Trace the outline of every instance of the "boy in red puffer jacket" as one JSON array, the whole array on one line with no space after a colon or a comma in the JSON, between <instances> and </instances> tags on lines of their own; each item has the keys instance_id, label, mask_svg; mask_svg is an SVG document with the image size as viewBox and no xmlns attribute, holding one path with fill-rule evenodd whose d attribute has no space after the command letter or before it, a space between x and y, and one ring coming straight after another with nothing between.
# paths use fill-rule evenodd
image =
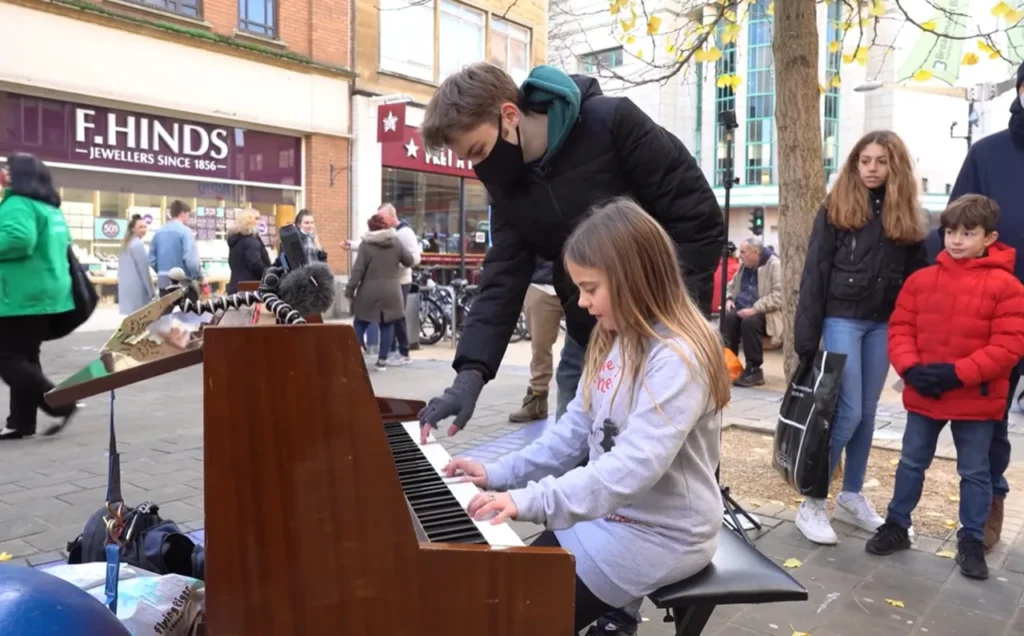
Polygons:
<instances>
[{"instance_id":1,"label":"boy in red puffer jacket","mask_svg":"<svg viewBox=\"0 0 1024 636\"><path fill-rule=\"evenodd\" d=\"M1024 355L1024 288L1014 274L1015 250L997 241L998 204L981 195L967 195L956 200L940 216L946 246L933 265L914 273L904 284L889 322L888 348L890 361L906 383L902 398L908 415L888 518L865 547L869 553L883 555L910 548L911 514L920 500L926 469L930 466L942 428L949 420L957 454L957 469L961 478L957 561L964 576L982 580L989 576L983 548L984 529L991 501L989 449L996 425L1003 418L1008 392L1010 371Z\"/></svg>"}]
</instances>

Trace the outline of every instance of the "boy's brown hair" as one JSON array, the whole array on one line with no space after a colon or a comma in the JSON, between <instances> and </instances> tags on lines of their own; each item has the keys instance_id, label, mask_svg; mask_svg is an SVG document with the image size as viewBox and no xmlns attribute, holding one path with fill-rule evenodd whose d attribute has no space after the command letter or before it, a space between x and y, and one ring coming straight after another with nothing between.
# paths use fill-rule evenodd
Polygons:
<instances>
[{"instance_id":1,"label":"boy's brown hair","mask_svg":"<svg viewBox=\"0 0 1024 636\"><path fill-rule=\"evenodd\" d=\"M959 198L949 205L940 217L940 224L943 229L956 229L960 228L971 230L981 226L987 235L996 230L1000 211L998 204L991 198L976 194L969 194Z\"/></svg>"},{"instance_id":2,"label":"boy's brown hair","mask_svg":"<svg viewBox=\"0 0 1024 636\"><path fill-rule=\"evenodd\" d=\"M501 105L509 102L518 103L520 94L519 89L510 75L498 66L484 62L478 62L467 66L445 79L428 103L421 131L423 142L428 151L435 152L449 143L454 135L470 130L484 123L498 123Z\"/></svg>"}]
</instances>

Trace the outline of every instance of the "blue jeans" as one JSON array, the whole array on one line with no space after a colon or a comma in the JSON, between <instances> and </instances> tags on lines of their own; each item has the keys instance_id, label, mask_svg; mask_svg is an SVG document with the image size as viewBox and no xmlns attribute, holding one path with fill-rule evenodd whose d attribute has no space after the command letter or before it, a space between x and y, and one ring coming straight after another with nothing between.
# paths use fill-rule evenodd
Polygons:
<instances>
[{"instance_id":1,"label":"blue jeans","mask_svg":"<svg viewBox=\"0 0 1024 636\"><path fill-rule=\"evenodd\" d=\"M832 428L830 462L830 475L834 472L845 449L846 453L842 491L858 494L862 489L872 443L877 405L890 368L887 352L887 323L843 318L826 318L823 327L823 345L827 352L845 354L847 357L840 386L840 393Z\"/></svg>"},{"instance_id":2,"label":"blue jeans","mask_svg":"<svg viewBox=\"0 0 1024 636\"><path fill-rule=\"evenodd\" d=\"M365 351L373 344L365 339L370 328L378 324L358 319L354 319L353 326L358 340ZM389 343L393 341L395 322L379 324L380 343ZM378 349L378 361L387 361L389 353L389 347L381 345Z\"/></svg>"},{"instance_id":3,"label":"blue jeans","mask_svg":"<svg viewBox=\"0 0 1024 636\"><path fill-rule=\"evenodd\" d=\"M391 353L396 351L403 357L409 357L409 343L407 325L406 319L403 314L402 318L394 323L394 340L391 349ZM411 288L411 284L401 284L403 303L403 308L406 306L407 298Z\"/></svg>"},{"instance_id":4,"label":"blue jeans","mask_svg":"<svg viewBox=\"0 0 1024 636\"><path fill-rule=\"evenodd\" d=\"M960 494L959 515L961 527L958 533L958 539L973 538L979 541L984 541L984 526L989 516L992 488L989 454L998 421L952 421L951 428L957 453L957 470L960 477ZM926 472L935 454L938 437L947 422L908 412L900 459L896 474L893 498L889 505L887 518L904 528L911 527L911 515L921 496Z\"/></svg>"},{"instance_id":5,"label":"blue jeans","mask_svg":"<svg viewBox=\"0 0 1024 636\"><path fill-rule=\"evenodd\" d=\"M586 350L566 334L556 374L557 398L556 421L562 417L566 411L568 405L575 396L582 374Z\"/></svg>"}]
</instances>

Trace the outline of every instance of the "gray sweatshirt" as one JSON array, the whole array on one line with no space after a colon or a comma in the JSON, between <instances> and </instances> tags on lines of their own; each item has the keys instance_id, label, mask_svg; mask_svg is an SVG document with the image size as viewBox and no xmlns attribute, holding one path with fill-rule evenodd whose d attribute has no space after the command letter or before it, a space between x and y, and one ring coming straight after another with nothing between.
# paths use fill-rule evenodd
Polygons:
<instances>
[{"instance_id":1,"label":"gray sweatshirt","mask_svg":"<svg viewBox=\"0 0 1024 636\"><path fill-rule=\"evenodd\" d=\"M508 490L518 509L518 519L537 523L555 531L560 544L575 555L577 575L599 599L614 607L622 607L667 584L687 578L704 568L714 556L724 508L714 473L719 458L721 413L713 410L705 378L692 376L685 359L664 343L654 340L639 387L624 381L612 401L621 373L620 347L616 341L592 388L593 416L582 408L582 385L564 416L528 446L485 466L490 489ZM692 348L684 341L675 339L675 345L692 359ZM587 455L590 461L584 468L575 467Z\"/></svg>"}]
</instances>

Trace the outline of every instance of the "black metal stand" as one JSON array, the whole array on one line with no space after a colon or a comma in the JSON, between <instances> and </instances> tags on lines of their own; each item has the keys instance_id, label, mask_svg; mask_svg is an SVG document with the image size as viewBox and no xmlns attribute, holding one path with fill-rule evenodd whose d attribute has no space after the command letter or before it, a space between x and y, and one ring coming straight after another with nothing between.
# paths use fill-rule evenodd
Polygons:
<instances>
[{"instance_id":1,"label":"black metal stand","mask_svg":"<svg viewBox=\"0 0 1024 636\"><path fill-rule=\"evenodd\" d=\"M725 240L727 245L729 238L729 225L731 209L731 190L738 181L734 174L734 131L738 126L735 111L724 111L719 114L719 124L723 129L726 153L723 179L724 197L723 213L725 221ZM731 495L729 487L721 485L719 481L720 488L724 509L734 528L746 541L751 542L739 520L739 516L744 517L755 529L760 530L762 525L739 505ZM721 281L719 319L720 325L726 311L726 305L728 278L728 247L724 247L721 264ZM716 480L719 480L719 472L716 468Z\"/></svg>"}]
</instances>

